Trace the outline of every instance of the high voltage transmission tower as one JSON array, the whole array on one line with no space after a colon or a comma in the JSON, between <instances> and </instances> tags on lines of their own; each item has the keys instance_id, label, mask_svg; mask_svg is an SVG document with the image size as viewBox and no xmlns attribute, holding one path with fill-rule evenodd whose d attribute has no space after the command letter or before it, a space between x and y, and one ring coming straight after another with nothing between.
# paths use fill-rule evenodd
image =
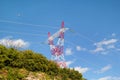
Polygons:
<instances>
[{"instance_id":1,"label":"high voltage transmission tower","mask_svg":"<svg viewBox=\"0 0 120 80\"><path fill-rule=\"evenodd\" d=\"M52 58L51 59L55 61L61 68L63 68L67 67L66 62L64 56L64 35L65 31L66 31L69 29L64 27L64 22L62 22L60 30L55 33L52 35L51 35L49 31L48 33L48 43L50 47L51 54L52 56L51 55ZM58 43L54 44L53 40L56 39L57 37L57 42Z\"/></svg>"}]
</instances>

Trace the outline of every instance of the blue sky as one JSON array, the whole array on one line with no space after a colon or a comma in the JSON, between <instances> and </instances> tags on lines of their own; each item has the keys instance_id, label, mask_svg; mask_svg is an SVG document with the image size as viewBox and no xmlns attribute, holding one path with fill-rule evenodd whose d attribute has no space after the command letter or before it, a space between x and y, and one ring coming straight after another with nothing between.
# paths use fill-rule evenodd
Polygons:
<instances>
[{"instance_id":1,"label":"blue sky","mask_svg":"<svg viewBox=\"0 0 120 80\"><path fill-rule=\"evenodd\" d=\"M51 55L48 44L43 44L47 39L47 33L50 32L53 34L57 31L58 31L61 25L61 22L64 21L65 23L65 27L69 28L69 29L65 34L65 56L66 62L70 65L67 65L71 68L74 68L80 72L82 72L84 77L88 79L89 80L120 80L120 71L119 69L120 65L119 61L120 61L120 28L120 1L118 0L65 0L1 0L0 3L0 43L4 45L4 41L13 40L15 45L18 41L19 42L21 43L20 47L23 47L19 49L31 49L37 52L41 53L49 59L51 58Z\"/></svg>"}]
</instances>

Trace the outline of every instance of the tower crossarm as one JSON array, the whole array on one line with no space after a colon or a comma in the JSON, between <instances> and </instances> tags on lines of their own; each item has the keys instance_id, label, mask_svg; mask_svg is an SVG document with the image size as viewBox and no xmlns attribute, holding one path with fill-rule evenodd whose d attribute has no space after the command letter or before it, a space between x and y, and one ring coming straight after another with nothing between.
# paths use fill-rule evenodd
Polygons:
<instances>
[{"instance_id":1,"label":"tower crossarm","mask_svg":"<svg viewBox=\"0 0 120 80\"><path fill-rule=\"evenodd\" d=\"M64 32L68 30L70 28L61 28L61 29L49 37L48 40L53 40L58 37L60 36L58 35L62 32Z\"/></svg>"}]
</instances>

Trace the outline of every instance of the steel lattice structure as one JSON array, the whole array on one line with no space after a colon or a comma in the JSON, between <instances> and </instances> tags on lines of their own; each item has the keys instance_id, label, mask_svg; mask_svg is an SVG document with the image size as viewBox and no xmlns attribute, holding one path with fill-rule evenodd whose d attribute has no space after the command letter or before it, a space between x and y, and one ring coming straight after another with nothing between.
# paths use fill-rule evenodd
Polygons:
<instances>
[{"instance_id":1,"label":"steel lattice structure","mask_svg":"<svg viewBox=\"0 0 120 80\"><path fill-rule=\"evenodd\" d=\"M66 65L66 64L64 56L64 34L66 30L67 30L69 29L64 27L64 22L62 22L60 30L56 32L56 33L51 36L50 32L48 32L48 44L49 44L52 57L52 61L53 59L56 63L57 62L58 65L62 68L68 67ZM53 41L56 37L58 39L56 45L55 45Z\"/></svg>"}]
</instances>

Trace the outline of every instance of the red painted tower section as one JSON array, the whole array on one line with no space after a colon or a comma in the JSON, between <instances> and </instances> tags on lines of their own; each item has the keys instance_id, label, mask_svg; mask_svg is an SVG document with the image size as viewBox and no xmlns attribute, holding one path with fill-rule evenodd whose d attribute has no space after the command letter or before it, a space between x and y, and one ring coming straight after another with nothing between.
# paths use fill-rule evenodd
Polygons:
<instances>
[{"instance_id":1,"label":"red painted tower section","mask_svg":"<svg viewBox=\"0 0 120 80\"><path fill-rule=\"evenodd\" d=\"M66 30L64 26L64 22L62 22L60 30L56 32L56 33L51 36L49 31L48 34L48 44L49 44L52 57L52 61L53 59L56 63L57 61L57 63L61 68L65 68L66 67L66 63L64 57L64 34L65 30ZM58 40L56 45L54 45L53 41L56 37Z\"/></svg>"}]
</instances>

